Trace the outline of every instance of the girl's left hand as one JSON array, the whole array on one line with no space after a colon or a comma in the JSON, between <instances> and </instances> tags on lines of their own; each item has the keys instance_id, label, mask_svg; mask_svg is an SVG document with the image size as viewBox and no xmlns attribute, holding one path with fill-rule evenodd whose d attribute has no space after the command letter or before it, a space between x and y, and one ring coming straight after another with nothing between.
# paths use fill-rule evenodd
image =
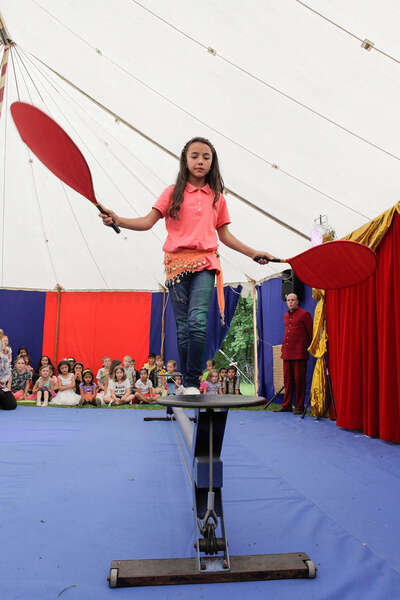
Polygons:
<instances>
[{"instance_id":1,"label":"girl's left hand","mask_svg":"<svg viewBox=\"0 0 400 600\"><path fill-rule=\"evenodd\" d=\"M251 258L261 265L266 264L271 260L275 258L275 257L267 252L263 251L255 251Z\"/></svg>"}]
</instances>

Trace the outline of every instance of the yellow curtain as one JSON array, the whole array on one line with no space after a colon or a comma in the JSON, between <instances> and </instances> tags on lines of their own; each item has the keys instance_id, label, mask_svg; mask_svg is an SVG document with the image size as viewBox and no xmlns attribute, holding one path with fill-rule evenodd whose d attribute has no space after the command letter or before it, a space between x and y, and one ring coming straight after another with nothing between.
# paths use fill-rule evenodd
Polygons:
<instances>
[{"instance_id":1,"label":"yellow curtain","mask_svg":"<svg viewBox=\"0 0 400 600\"><path fill-rule=\"evenodd\" d=\"M325 357L328 338L326 328L326 303L324 290L313 289L313 298L318 301L315 311L313 329L313 338L308 350L317 359L314 370L311 388L311 411L313 416L323 416L326 412L326 388L327 390ZM374 250L378 247L391 225L396 212L400 214L400 201L398 203L365 225L354 231L342 239L359 242Z\"/></svg>"}]
</instances>

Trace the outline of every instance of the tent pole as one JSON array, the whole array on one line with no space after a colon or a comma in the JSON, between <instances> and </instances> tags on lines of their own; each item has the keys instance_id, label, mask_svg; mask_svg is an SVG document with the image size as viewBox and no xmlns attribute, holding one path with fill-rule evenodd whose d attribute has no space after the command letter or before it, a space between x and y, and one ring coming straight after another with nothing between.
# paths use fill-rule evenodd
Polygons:
<instances>
[{"instance_id":1,"label":"tent pole","mask_svg":"<svg viewBox=\"0 0 400 600\"><path fill-rule=\"evenodd\" d=\"M162 316L161 337L161 345L160 354L163 359L164 359L164 353L165 333L165 319L166 299L166 295L167 291L165 287L163 287L163 299Z\"/></svg>"},{"instance_id":2,"label":"tent pole","mask_svg":"<svg viewBox=\"0 0 400 600\"><path fill-rule=\"evenodd\" d=\"M252 279L252 286L253 308L253 322L254 344L254 377L255 395L258 396L258 359L257 336L257 332L256 309L256 282Z\"/></svg>"},{"instance_id":3,"label":"tent pole","mask_svg":"<svg viewBox=\"0 0 400 600\"><path fill-rule=\"evenodd\" d=\"M59 333L59 319L60 313L61 295L62 287L57 283L56 287L57 295L57 303L56 324L55 340L54 355L54 365L58 364L57 363L57 353L58 349Z\"/></svg>"}]
</instances>

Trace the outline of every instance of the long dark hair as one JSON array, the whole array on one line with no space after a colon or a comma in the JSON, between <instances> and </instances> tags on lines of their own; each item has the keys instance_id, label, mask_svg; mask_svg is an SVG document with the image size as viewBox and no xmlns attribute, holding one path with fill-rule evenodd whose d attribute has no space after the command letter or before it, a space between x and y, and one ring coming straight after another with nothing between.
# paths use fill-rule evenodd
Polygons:
<instances>
[{"instance_id":1,"label":"long dark hair","mask_svg":"<svg viewBox=\"0 0 400 600\"><path fill-rule=\"evenodd\" d=\"M218 158L214 147L208 139L201 137L194 137L186 143L181 153L180 160L180 168L173 191L171 204L168 210L168 217L177 218L183 201L185 189L188 177L188 171L186 155L190 145L197 142L205 144L211 149L212 155L212 161L210 170L206 176L206 182L214 193L214 199L213 206L215 207L220 195L223 191L224 185L222 177L219 168Z\"/></svg>"}]
</instances>

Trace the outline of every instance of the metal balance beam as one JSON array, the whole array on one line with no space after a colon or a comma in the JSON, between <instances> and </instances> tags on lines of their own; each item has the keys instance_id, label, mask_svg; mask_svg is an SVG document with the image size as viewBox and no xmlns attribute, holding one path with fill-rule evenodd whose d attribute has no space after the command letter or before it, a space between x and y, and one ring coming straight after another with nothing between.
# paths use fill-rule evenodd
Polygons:
<instances>
[{"instance_id":1,"label":"metal balance beam","mask_svg":"<svg viewBox=\"0 0 400 600\"><path fill-rule=\"evenodd\" d=\"M197 534L194 543L197 558L126 560L112 561L108 579L110 587L169 585L193 583L206 583L315 577L316 567L306 553L275 554L240 556L230 557L225 527L222 498L223 476L223 464L220 457L228 412L229 408L265 404L265 398L237 395L185 395L160 398L159 403L172 408L173 414L168 416L166 420L176 419L191 458L192 482L195 526ZM184 412L184 408L196 409L195 426Z\"/></svg>"}]
</instances>

